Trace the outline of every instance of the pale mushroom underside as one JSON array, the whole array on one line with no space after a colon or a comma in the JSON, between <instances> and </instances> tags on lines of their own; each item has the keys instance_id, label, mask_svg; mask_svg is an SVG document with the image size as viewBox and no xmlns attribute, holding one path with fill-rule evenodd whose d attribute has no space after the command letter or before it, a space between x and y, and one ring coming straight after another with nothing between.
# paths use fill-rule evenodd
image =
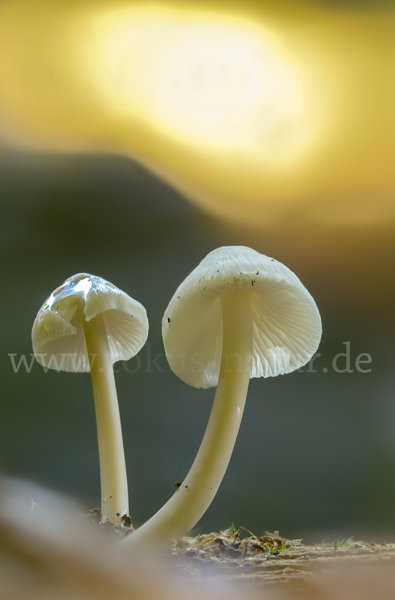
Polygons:
<instances>
[{"instance_id":1,"label":"pale mushroom underside","mask_svg":"<svg viewBox=\"0 0 395 600\"><path fill-rule=\"evenodd\" d=\"M251 316L253 320L253 332L251 377L269 377L290 372L301 367L309 361L318 347L321 336L321 319L314 300L293 272L283 265L250 249L241 247L220 248L209 254L179 287L169 305L163 320L163 335L167 358L172 369L181 379L192 386L206 388L217 385L221 363L223 330L220 296L225 293L230 295L236 287L249 295L251 302ZM255 262L251 267L251 256Z\"/></svg>"}]
</instances>

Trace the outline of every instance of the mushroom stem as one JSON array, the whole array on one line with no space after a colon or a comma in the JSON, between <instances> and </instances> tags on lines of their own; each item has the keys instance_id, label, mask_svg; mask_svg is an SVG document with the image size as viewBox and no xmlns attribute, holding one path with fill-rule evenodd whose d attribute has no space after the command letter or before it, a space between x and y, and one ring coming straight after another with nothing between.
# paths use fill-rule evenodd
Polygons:
<instances>
[{"instance_id":1,"label":"mushroom stem","mask_svg":"<svg viewBox=\"0 0 395 600\"><path fill-rule=\"evenodd\" d=\"M252 342L253 338L250 293L238 289L236 281L235 288L221 299L223 322L223 341L221 365L218 384L212 409L204 436L195 459L189 472L180 487L162 508L132 535L124 539L126 544L152 544L165 542L172 538L179 538L195 526L212 502L226 472L238 433L244 409L251 371Z\"/></svg>"},{"instance_id":2,"label":"mushroom stem","mask_svg":"<svg viewBox=\"0 0 395 600\"><path fill-rule=\"evenodd\" d=\"M88 321L83 321L90 366L97 424L101 483L101 496L102 500L101 509L103 523L107 520L113 523L119 523L120 517L129 513L127 477L119 408L112 363L109 350L107 334L102 313Z\"/></svg>"}]
</instances>

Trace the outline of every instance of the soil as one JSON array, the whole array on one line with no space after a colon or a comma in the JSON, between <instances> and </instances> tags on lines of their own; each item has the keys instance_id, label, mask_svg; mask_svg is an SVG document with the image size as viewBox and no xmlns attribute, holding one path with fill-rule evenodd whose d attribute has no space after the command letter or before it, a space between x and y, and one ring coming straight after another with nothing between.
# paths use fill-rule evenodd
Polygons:
<instances>
[{"instance_id":1,"label":"soil","mask_svg":"<svg viewBox=\"0 0 395 600\"><path fill-rule=\"evenodd\" d=\"M395 564L395 544L388 544L347 540L313 546L306 546L299 540L285 540L276 533L258 537L242 528L236 530L232 528L223 532L200 535L195 538L186 537L172 547L171 554L174 561L185 569L198 575L226 577L227 580L231 579L240 580L252 585L283 583L306 580L312 575L331 567L340 567L349 561L358 566L382 562Z\"/></svg>"}]
</instances>

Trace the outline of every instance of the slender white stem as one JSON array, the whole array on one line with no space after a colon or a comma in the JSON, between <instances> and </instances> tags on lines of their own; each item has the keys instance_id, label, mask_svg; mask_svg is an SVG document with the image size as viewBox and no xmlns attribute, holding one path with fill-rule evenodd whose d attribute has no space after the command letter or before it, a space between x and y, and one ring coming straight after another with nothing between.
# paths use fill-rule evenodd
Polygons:
<instances>
[{"instance_id":1,"label":"slender white stem","mask_svg":"<svg viewBox=\"0 0 395 600\"><path fill-rule=\"evenodd\" d=\"M245 404L251 369L252 342L253 338L250 295L237 289L225 296L221 302L223 315L223 348L219 380L212 409L206 430L197 455L189 472L179 488L164 506L149 520L123 542L132 546L163 543L172 538L178 538L187 533L201 518L213 500L226 471L238 433Z\"/></svg>"},{"instance_id":2,"label":"slender white stem","mask_svg":"<svg viewBox=\"0 0 395 600\"><path fill-rule=\"evenodd\" d=\"M103 318L100 313L90 321L84 321L84 327L91 370L91 375L95 405L100 463L101 489L102 502L101 507L103 521L108 520L113 523L118 523L121 516L129 514L127 478L121 425L118 401L112 364L109 351L107 334Z\"/></svg>"}]
</instances>

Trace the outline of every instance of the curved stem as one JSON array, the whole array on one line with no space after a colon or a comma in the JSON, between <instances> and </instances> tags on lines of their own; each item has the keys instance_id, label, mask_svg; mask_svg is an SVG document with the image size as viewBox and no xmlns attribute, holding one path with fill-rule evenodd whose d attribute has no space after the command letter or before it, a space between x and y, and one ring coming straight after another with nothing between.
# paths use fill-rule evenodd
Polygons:
<instances>
[{"instance_id":1,"label":"curved stem","mask_svg":"<svg viewBox=\"0 0 395 600\"><path fill-rule=\"evenodd\" d=\"M250 299L249 294L236 289L225 296L221 301L223 316L223 341L222 356L219 380L212 409L206 430L197 455L188 474L179 488L164 506L132 535L125 538L124 543L133 545L138 544L151 544L165 542L172 538L178 538L187 533L201 518L213 500L226 471L238 433L245 404L251 369L252 341L253 337Z\"/></svg>"},{"instance_id":2,"label":"curved stem","mask_svg":"<svg viewBox=\"0 0 395 600\"><path fill-rule=\"evenodd\" d=\"M84 328L91 370L91 377L95 404L100 464L102 510L102 521L108 520L113 523L118 523L121 516L129 514L127 477L119 409L113 369L109 351L107 334L103 318L100 313L90 321L84 321Z\"/></svg>"}]
</instances>

